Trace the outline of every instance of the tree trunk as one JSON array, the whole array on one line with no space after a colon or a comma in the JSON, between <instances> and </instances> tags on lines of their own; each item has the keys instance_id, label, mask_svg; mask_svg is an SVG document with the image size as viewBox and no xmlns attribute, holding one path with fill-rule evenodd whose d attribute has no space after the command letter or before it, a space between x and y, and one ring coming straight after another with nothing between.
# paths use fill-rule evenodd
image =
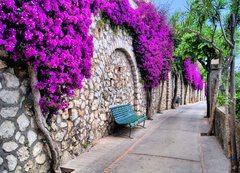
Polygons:
<instances>
[{"instance_id":1,"label":"tree trunk","mask_svg":"<svg viewBox=\"0 0 240 173\"><path fill-rule=\"evenodd\" d=\"M211 104L211 59L209 58L207 58L207 111L206 118L210 118Z\"/></svg>"},{"instance_id":2,"label":"tree trunk","mask_svg":"<svg viewBox=\"0 0 240 173\"><path fill-rule=\"evenodd\" d=\"M161 113L162 109L161 111L162 102L163 94L165 82L166 81L162 80L162 84L160 97L158 111L158 113Z\"/></svg>"},{"instance_id":3,"label":"tree trunk","mask_svg":"<svg viewBox=\"0 0 240 173\"><path fill-rule=\"evenodd\" d=\"M30 66L28 67L28 71L31 81L31 86L33 97L34 107L35 117L36 123L40 131L41 131L45 138L49 147L51 155L50 158L51 156L50 162L51 160L51 167L50 165L51 171L52 173L56 173L54 172L58 169L59 163L58 159L59 161L58 149L51 136L44 124L43 115L41 109L39 105L39 101L41 97L40 94L39 90L34 87L38 82L37 75L32 66Z\"/></svg>"},{"instance_id":4,"label":"tree trunk","mask_svg":"<svg viewBox=\"0 0 240 173\"><path fill-rule=\"evenodd\" d=\"M146 88L147 100L147 102L146 113L149 120L152 120L152 88Z\"/></svg>"},{"instance_id":5,"label":"tree trunk","mask_svg":"<svg viewBox=\"0 0 240 173\"><path fill-rule=\"evenodd\" d=\"M181 99L180 102L182 106L184 103L183 98L184 100L183 90L184 86L183 77L182 76L180 77L181 83Z\"/></svg>"},{"instance_id":6,"label":"tree trunk","mask_svg":"<svg viewBox=\"0 0 240 173\"><path fill-rule=\"evenodd\" d=\"M189 85L189 96L188 94L189 103L191 103L191 85Z\"/></svg>"},{"instance_id":7,"label":"tree trunk","mask_svg":"<svg viewBox=\"0 0 240 173\"><path fill-rule=\"evenodd\" d=\"M232 155L231 153L232 167L232 173L238 173L238 163L237 158L236 139L235 125L236 111L236 98L235 79L235 17L236 17L233 13L231 16L231 41L233 45L231 49L230 56L233 58L230 67L230 107L230 131L231 143L231 147Z\"/></svg>"},{"instance_id":8,"label":"tree trunk","mask_svg":"<svg viewBox=\"0 0 240 173\"><path fill-rule=\"evenodd\" d=\"M219 60L219 62L217 74L215 81L214 79L214 83L213 87L214 86L212 95L210 115L211 120L210 127L210 128L207 134L208 134L208 136L212 135L214 134L213 130L214 132L215 118L215 111L217 103L218 91L219 91L220 79L222 71L222 58L220 55Z\"/></svg>"},{"instance_id":9,"label":"tree trunk","mask_svg":"<svg viewBox=\"0 0 240 173\"><path fill-rule=\"evenodd\" d=\"M235 58L233 58L233 60L231 64L230 71L230 125L231 149L232 153L231 155L232 165L232 169L234 173L238 173L238 166L237 157L236 140L235 124L236 110L236 99L235 82Z\"/></svg>"},{"instance_id":10,"label":"tree trunk","mask_svg":"<svg viewBox=\"0 0 240 173\"><path fill-rule=\"evenodd\" d=\"M229 95L229 69L227 66L226 73L226 88L225 93L226 97L225 95L226 100L225 107L225 113L228 121L226 122L227 142L227 148L228 158L231 158L231 152L232 154L231 147L231 139L230 141L231 137L230 126L231 126L229 115L229 99L228 101ZM232 166L232 161L233 160L229 159L229 171L231 170Z\"/></svg>"},{"instance_id":11,"label":"tree trunk","mask_svg":"<svg viewBox=\"0 0 240 173\"><path fill-rule=\"evenodd\" d=\"M198 102L201 101L200 92L200 90L198 90L197 93L197 98Z\"/></svg>"},{"instance_id":12,"label":"tree trunk","mask_svg":"<svg viewBox=\"0 0 240 173\"><path fill-rule=\"evenodd\" d=\"M191 84L190 86L189 89L190 87L190 91L189 94L190 92L189 97L190 103L193 103L193 88Z\"/></svg>"},{"instance_id":13,"label":"tree trunk","mask_svg":"<svg viewBox=\"0 0 240 173\"><path fill-rule=\"evenodd\" d=\"M184 99L184 105L188 104L187 103L187 96L188 84L184 84L185 88Z\"/></svg>"},{"instance_id":14,"label":"tree trunk","mask_svg":"<svg viewBox=\"0 0 240 173\"><path fill-rule=\"evenodd\" d=\"M175 109L176 99L177 95L178 83L178 75L176 74L174 74L175 78L175 83L174 94L172 99L171 108L174 109Z\"/></svg>"}]
</instances>

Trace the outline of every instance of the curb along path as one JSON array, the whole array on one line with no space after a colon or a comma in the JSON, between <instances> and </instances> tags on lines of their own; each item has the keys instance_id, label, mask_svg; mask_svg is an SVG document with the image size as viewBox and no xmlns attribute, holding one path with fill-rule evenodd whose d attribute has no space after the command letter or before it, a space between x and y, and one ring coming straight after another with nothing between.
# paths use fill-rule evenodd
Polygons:
<instances>
[{"instance_id":1,"label":"curb along path","mask_svg":"<svg viewBox=\"0 0 240 173\"><path fill-rule=\"evenodd\" d=\"M133 139L121 137L116 137L110 136L102 139L89 151L70 161L61 167L75 170L74 173L140 173L212 173L228 173L228 164L227 160L222 150L215 137L201 137L200 133L206 131L207 125L207 120L203 118L206 109L205 102L200 102L195 104L179 107L174 110L168 110L161 114L157 114L153 121L147 121L146 125L147 129L137 128L133 131Z\"/></svg>"}]
</instances>

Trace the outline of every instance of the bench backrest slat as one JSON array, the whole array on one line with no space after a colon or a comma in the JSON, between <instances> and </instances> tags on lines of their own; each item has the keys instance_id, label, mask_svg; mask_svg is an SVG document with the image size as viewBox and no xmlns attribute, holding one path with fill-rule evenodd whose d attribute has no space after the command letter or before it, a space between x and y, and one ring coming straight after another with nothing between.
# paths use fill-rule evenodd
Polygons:
<instances>
[{"instance_id":1,"label":"bench backrest slat","mask_svg":"<svg viewBox=\"0 0 240 173\"><path fill-rule=\"evenodd\" d=\"M127 105L122 105L111 107L112 116L114 117L116 121L120 120L121 121L123 119L129 118L133 116L137 116L136 115L131 105L129 104L125 104Z\"/></svg>"}]
</instances>

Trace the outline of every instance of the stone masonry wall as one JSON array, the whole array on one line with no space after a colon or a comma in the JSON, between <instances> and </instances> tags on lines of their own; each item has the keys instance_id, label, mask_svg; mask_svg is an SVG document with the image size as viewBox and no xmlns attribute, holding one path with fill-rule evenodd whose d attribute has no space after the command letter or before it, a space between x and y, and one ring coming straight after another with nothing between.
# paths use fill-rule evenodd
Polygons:
<instances>
[{"instance_id":1,"label":"stone masonry wall","mask_svg":"<svg viewBox=\"0 0 240 173\"><path fill-rule=\"evenodd\" d=\"M54 115L49 123L49 129L54 140L57 144L60 151L60 161L63 163L77 156L91 147L96 144L97 140L112 133L114 127L114 123L110 113L109 107L120 104L131 103L138 114L146 113L146 96L133 51L132 43L132 39L126 32L121 29L116 33L111 29L109 23L102 25L101 17L98 15L94 20L90 32L94 37L94 56L92 60L92 78L88 80L83 80L83 88L79 91L75 91L75 97L70 100L68 109L64 112L60 111L58 115ZM28 75L25 67L20 67L12 68L0 60L0 172L5 173L12 172L17 173L34 172L45 173L49 171L48 145L36 126L33 111L32 96L30 88ZM169 73L169 81L165 81L162 102L162 110L170 108L173 90L173 82L172 75ZM153 90L153 102L154 114L158 110L161 85ZM178 89L178 95L183 98L184 91ZM178 88L184 88L182 84Z\"/></svg>"},{"instance_id":2,"label":"stone masonry wall","mask_svg":"<svg viewBox=\"0 0 240 173\"><path fill-rule=\"evenodd\" d=\"M9 68L0 60L0 147L0 173L16 172L14 173L30 172L33 167L41 173L45 173L48 169L48 165L47 160L49 159L46 153L46 145L43 138L36 127L31 108L32 107L32 103L30 98L31 94L29 88L29 82L26 71L23 69L17 69Z\"/></svg>"},{"instance_id":3,"label":"stone masonry wall","mask_svg":"<svg viewBox=\"0 0 240 173\"><path fill-rule=\"evenodd\" d=\"M170 73L168 75L168 80L164 82L163 93L162 101L160 104L160 98L163 82L159 83L161 84L153 90L153 109L154 109L153 113L158 113L159 111L159 106L161 103L161 111L169 109L171 109L171 105L174 93L175 84L175 80L174 76ZM186 104L193 103L204 100L205 96L204 95L204 91L199 91L193 90L193 87L188 85L187 87L187 91ZM185 86L181 78L178 78L177 91L177 97L180 97L181 101L182 102L178 105L184 105Z\"/></svg>"},{"instance_id":4,"label":"stone masonry wall","mask_svg":"<svg viewBox=\"0 0 240 173\"><path fill-rule=\"evenodd\" d=\"M153 102L153 108L152 106L153 112L152 111L153 115L157 113L158 113L159 106L160 102L160 95L161 89L161 85L160 85L154 89L153 89L152 93L153 91L152 96L153 94L152 100L153 98L152 104Z\"/></svg>"},{"instance_id":5,"label":"stone masonry wall","mask_svg":"<svg viewBox=\"0 0 240 173\"><path fill-rule=\"evenodd\" d=\"M167 82L165 81L160 83L162 84L160 86L161 88L159 92L161 92L162 86L163 85L164 85L163 88L163 92L162 90L163 93L161 107L161 111L164 110L165 110L168 108L166 107L167 103Z\"/></svg>"},{"instance_id":6,"label":"stone masonry wall","mask_svg":"<svg viewBox=\"0 0 240 173\"><path fill-rule=\"evenodd\" d=\"M215 113L215 129L216 136L218 139L220 143L223 148L225 155L228 156L228 150L227 152L228 143L227 143L229 135L229 116L226 116L224 112L224 108L216 108ZM240 154L240 122L238 121L236 121L236 137L237 145L238 157Z\"/></svg>"},{"instance_id":7,"label":"stone masonry wall","mask_svg":"<svg viewBox=\"0 0 240 173\"><path fill-rule=\"evenodd\" d=\"M179 77L177 83L178 83L177 86L178 84L177 91L177 96L180 97L181 101L180 99L180 105L183 105L184 101L183 98L184 100L184 87L182 83L182 79L183 78Z\"/></svg>"},{"instance_id":8,"label":"stone masonry wall","mask_svg":"<svg viewBox=\"0 0 240 173\"><path fill-rule=\"evenodd\" d=\"M173 94L173 82L172 73L170 73L168 74L167 87L167 98L166 102L167 100L167 105L166 109L171 109L171 105Z\"/></svg>"}]
</instances>

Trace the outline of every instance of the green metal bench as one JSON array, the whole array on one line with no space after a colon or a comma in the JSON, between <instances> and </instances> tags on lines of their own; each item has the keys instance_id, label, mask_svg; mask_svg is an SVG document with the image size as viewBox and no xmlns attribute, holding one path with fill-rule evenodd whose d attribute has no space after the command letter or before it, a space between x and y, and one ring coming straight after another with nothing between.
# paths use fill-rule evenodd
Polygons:
<instances>
[{"instance_id":1,"label":"green metal bench","mask_svg":"<svg viewBox=\"0 0 240 173\"><path fill-rule=\"evenodd\" d=\"M141 123L143 123L143 128L145 125L145 120L148 118L144 114L140 116L136 115L136 114L133 109L131 105L132 104L126 104L124 105L119 105L110 107L112 115L113 116L116 123L116 124L121 125L125 125L129 126L130 129L129 134L130 139L131 137L131 133L132 129Z\"/></svg>"},{"instance_id":2,"label":"green metal bench","mask_svg":"<svg viewBox=\"0 0 240 173\"><path fill-rule=\"evenodd\" d=\"M181 103L182 105L182 101L181 97L177 96L175 99L175 104L179 106Z\"/></svg>"}]
</instances>

